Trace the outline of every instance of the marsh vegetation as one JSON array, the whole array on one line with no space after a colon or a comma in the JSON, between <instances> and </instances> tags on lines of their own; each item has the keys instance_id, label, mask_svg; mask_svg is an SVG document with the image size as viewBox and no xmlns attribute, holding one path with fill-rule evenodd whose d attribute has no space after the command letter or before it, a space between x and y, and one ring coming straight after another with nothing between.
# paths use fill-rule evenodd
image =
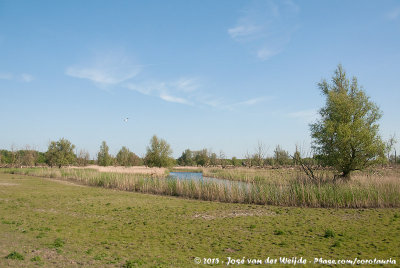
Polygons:
<instances>
[{"instance_id":1,"label":"marsh vegetation","mask_svg":"<svg viewBox=\"0 0 400 268\"><path fill-rule=\"evenodd\" d=\"M290 169L273 170L263 169L219 169L211 168L203 170L203 176L226 179L226 182L179 179L174 177L169 177L165 174L137 174L106 172L102 172L92 169L63 168L59 169L51 168L28 168L26 169L3 169L3 172L9 173L61 179L87 185L129 191L162 195L176 196L193 199L234 203L259 204L287 206L347 208L369 208L400 207L400 174L399 169L375 170L370 170L356 174L351 182L331 182L331 171L320 171L321 182L316 183L311 181L301 171Z\"/></svg>"}]
</instances>

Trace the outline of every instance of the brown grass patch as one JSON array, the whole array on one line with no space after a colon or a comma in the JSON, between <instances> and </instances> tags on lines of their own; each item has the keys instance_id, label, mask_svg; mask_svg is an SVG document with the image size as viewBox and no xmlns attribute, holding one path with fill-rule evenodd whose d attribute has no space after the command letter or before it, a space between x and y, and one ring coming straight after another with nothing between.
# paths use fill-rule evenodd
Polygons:
<instances>
[{"instance_id":1,"label":"brown grass patch","mask_svg":"<svg viewBox=\"0 0 400 268\"><path fill-rule=\"evenodd\" d=\"M89 165L90 166L82 167L72 167L70 168L87 169L92 169L96 170L100 172L117 173L138 174L147 174L161 176L165 174L167 169L166 168L162 168L154 167L152 168L144 166L134 166L130 167L116 166L107 166Z\"/></svg>"},{"instance_id":2,"label":"brown grass patch","mask_svg":"<svg viewBox=\"0 0 400 268\"><path fill-rule=\"evenodd\" d=\"M0 186L16 186L20 184L12 183L0 183Z\"/></svg>"}]
</instances>

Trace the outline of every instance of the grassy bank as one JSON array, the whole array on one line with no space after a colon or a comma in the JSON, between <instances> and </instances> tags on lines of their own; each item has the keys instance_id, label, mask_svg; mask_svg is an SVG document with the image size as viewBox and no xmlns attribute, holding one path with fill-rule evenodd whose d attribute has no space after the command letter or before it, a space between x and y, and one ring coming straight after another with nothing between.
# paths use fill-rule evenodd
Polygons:
<instances>
[{"instance_id":1,"label":"grassy bank","mask_svg":"<svg viewBox=\"0 0 400 268\"><path fill-rule=\"evenodd\" d=\"M391 258L400 261L399 249L400 245L400 209L351 209L294 208L223 203L191 200L162 196L141 194L123 191L112 191L102 188L81 186L64 181L9 174L0 174L0 267L8 267L144 267L195 267L194 258L218 258L226 263L218 267L226 266L227 257L260 259L286 257L304 257L311 263L315 258L334 259L387 259ZM209 267L209 265L201 265L197 267Z\"/></svg>"},{"instance_id":2,"label":"grassy bank","mask_svg":"<svg viewBox=\"0 0 400 268\"><path fill-rule=\"evenodd\" d=\"M91 169L67 169L34 168L30 169L2 169L3 172L61 179L85 185L161 195L178 196L186 198L210 201L217 201L221 202L286 206L348 208L371 208L400 207L400 182L398 177L380 177L376 174L364 175L356 177L349 183L326 183L314 184L301 177L294 178L286 177L276 177L268 181L255 182L250 184L239 184L234 181L228 181L224 183L169 179L158 177L151 177L145 174L102 173Z\"/></svg>"}]
</instances>

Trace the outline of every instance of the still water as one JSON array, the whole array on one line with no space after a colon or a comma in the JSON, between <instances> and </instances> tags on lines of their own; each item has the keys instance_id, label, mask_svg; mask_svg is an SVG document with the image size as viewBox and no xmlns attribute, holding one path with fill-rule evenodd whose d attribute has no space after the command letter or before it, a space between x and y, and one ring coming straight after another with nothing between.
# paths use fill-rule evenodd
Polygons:
<instances>
[{"instance_id":1,"label":"still water","mask_svg":"<svg viewBox=\"0 0 400 268\"><path fill-rule=\"evenodd\" d=\"M249 187L250 185L251 184L239 181L234 181L209 177L205 177L199 172L170 172L169 176L172 178L183 180L191 180L205 182L211 182L223 184L228 185L238 185L242 187L245 186Z\"/></svg>"}]
</instances>

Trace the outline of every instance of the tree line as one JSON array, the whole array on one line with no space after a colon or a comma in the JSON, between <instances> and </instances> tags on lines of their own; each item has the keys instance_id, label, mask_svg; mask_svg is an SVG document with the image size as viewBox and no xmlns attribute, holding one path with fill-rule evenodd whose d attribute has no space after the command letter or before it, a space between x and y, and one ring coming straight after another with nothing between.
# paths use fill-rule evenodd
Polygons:
<instances>
[{"instance_id":1,"label":"tree line","mask_svg":"<svg viewBox=\"0 0 400 268\"><path fill-rule=\"evenodd\" d=\"M101 166L137 166L146 165L150 167L167 167L175 165L176 161L172 157L172 151L169 144L165 140L161 139L154 135L151 139L145 157L141 158L124 146L118 152L114 157L109 152L109 147L105 141L102 142L96 159L90 159L89 153L85 150L75 151L75 145L63 137L57 141L51 141L46 152L40 152L29 148L22 150L0 150L0 165L19 167L22 166L43 166L58 167L75 165L80 166L85 166L91 164L97 164Z\"/></svg>"},{"instance_id":2,"label":"tree line","mask_svg":"<svg viewBox=\"0 0 400 268\"><path fill-rule=\"evenodd\" d=\"M0 164L12 166L43 166L58 167L74 165L79 166L85 166L91 164L96 164L102 166L138 166L145 165L151 167L169 167L177 165L182 166L192 166L211 167L220 166L224 168L230 166L241 167L261 167L283 165L297 165L296 159L291 158L288 152L284 150L278 145L274 151L274 156L270 157L266 157L266 150L263 144L259 143L257 148L254 154L246 154L245 158L239 159L235 157L228 159L222 151L218 155L210 150L204 149L195 151L195 150L186 149L179 158L175 159L172 156L172 151L170 146L166 140L161 139L154 135L151 139L147 148L145 156L141 158L125 146L122 147L115 156L111 155L106 141L102 142L95 159L90 159L89 153L85 150L75 150L75 145L63 137L57 141L51 141L46 152L41 152L28 148L21 150L0 150ZM312 162L312 157L307 160ZM295 152L295 155L300 152Z\"/></svg>"},{"instance_id":3,"label":"tree line","mask_svg":"<svg viewBox=\"0 0 400 268\"><path fill-rule=\"evenodd\" d=\"M300 164L300 159L304 163L312 166L319 165L323 165L319 155L315 155L304 157L300 151L299 146L296 146L295 152L291 154L278 145L274 148L272 157L267 155L267 148L262 142L258 142L253 153L246 153L244 158L231 157L229 160L221 150L218 155L210 150L206 149L198 150L192 150L188 149L184 150L179 158L175 159L172 156L172 151L170 146L165 139L161 139L154 135L151 139L146 151L146 155L142 158L132 152L124 145L115 156L111 155L109 151L109 147L104 140L101 144L95 159L90 159L90 154L85 150L75 151L75 145L68 140L63 138L57 141L51 141L46 152L37 151L27 147L21 150L0 150L0 165L17 166L43 166L58 167L75 165L78 166L86 166L92 164L96 164L102 166L140 166L145 165L151 167L192 166L205 167L220 167L224 168L231 167L254 167L258 168L288 166L296 166ZM400 163L400 159L396 157L393 148L396 140L392 137L386 144L387 159L392 163Z\"/></svg>"}]
</instances>

